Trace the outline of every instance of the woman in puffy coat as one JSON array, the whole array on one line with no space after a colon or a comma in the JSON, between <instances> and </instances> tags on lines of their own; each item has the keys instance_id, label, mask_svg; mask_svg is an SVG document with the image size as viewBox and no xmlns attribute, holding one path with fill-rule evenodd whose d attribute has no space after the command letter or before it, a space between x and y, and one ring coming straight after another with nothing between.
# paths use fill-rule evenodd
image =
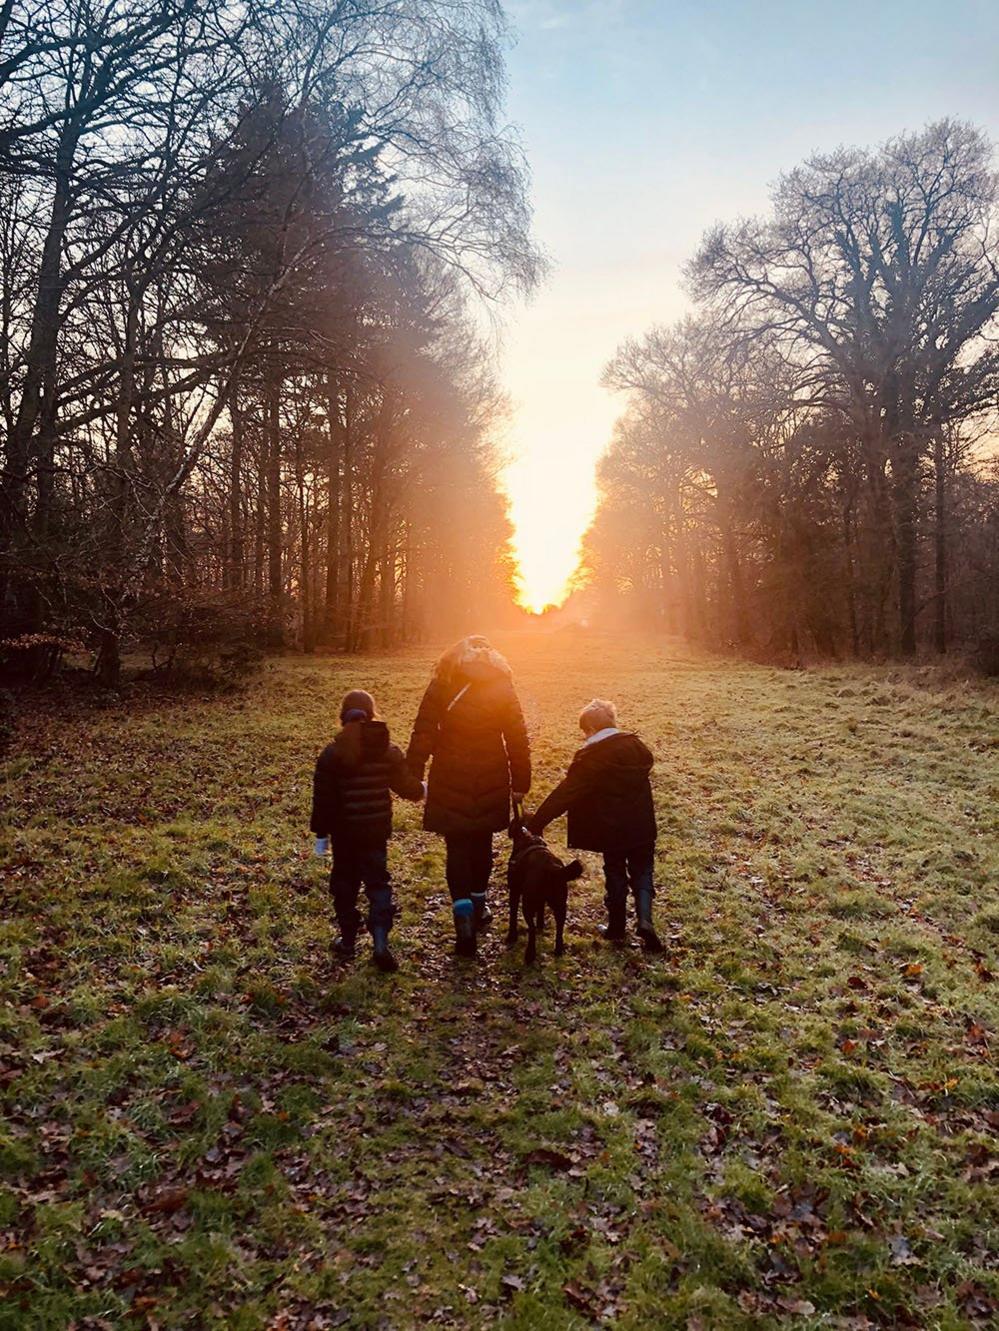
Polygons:
<instances>
[{"instance_id":1,"label":"woman in puffy coat","mask_svg":"<svg viewBox=\"0 0 999 1331\"><path fill-rule=\"evenodd\" d=\"M477 931L491 918L486 906L488 884L492 866L492 835L508 826L511 816L511 798L518 804L530 790L531 770L529 744L521 707L516 694L509 665L485 638L476 635L461 640L441 656L420 706L406 756L413 772L422 779L426 764L431 760L424 816L424 829L444 835L446 848L446 879L453 905L456 945L459 955L475 956Z\"/></svg>"}]
</instances>

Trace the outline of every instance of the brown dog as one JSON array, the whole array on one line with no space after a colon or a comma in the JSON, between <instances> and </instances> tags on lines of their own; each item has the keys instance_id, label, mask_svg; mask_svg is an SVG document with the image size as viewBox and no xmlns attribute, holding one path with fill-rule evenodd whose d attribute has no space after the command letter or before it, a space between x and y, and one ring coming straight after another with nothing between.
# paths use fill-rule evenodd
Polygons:
<instances>
[{"instance_id":1,"label":"brown dog","mask_svg":"<svg viewBox=\"0 0 999 1331\"><path fill-rule=\"evenodd\" d=\"M536 960L536 934L543 926L546 904L550 907L556 923L555 956L564 953L564 928L567 910L568 883L583 875L583 864L577 859L566 865L547 846L543 839L528 832L519 816L515 816L508 831L513 843L507 871L510 916L506 944L511 947L518 939L518 908L522 908L529 934L524 959L526 965Z\"/></svg>"}]
</instances>

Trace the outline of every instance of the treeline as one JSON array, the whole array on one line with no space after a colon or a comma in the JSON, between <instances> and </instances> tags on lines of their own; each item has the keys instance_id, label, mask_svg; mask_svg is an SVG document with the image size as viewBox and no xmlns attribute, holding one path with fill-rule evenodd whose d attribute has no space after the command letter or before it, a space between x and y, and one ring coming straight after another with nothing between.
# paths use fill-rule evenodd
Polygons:
<instances>
[{"instance_id":1,"label":"treeline","mask_svg":"<svg viewBox=\"0 0 999 1331\"><path fill-rule=\"evenodd\" d=\"M423 634L494 619L512 605L508 520L494 480L491 428L504 405L468 313L469 301L531 286L537 275L519 152L498 121L503 85L504 15L493 0L128 0L32 0L0 7L0 412L4 437L0 497L0 654L39 668L74 643L92 650L100 679L115 683L124 649L141 642L160 662L245 641L358 649Z\"/></svg>"},{"instance_id":2,"label":"treeline","mask_svg":"<svg viewBox=\"0 0 999 1331\"><path fill-rule=\"evenodd\" d=\"M604 616L666 628L699 640L794 661L813 656L911 654L922 644L941 653L955 645L980 650L999 669L999 472L995 444L999 375L999 214L992 146L982 133L962 123L944 122L870 150L844 150L815 158L779 179L769 217L715 227L686 270L695 313L623 345L606 371L606 384L627 394L627 407L599 471L600 503L585 542L581 577Z\"/></svg>"}]
</instances>

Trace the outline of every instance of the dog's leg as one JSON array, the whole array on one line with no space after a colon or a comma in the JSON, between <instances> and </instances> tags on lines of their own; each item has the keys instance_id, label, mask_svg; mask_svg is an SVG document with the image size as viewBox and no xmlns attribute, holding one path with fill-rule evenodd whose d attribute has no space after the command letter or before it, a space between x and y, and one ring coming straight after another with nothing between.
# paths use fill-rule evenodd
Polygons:
<instances>
[{"instance_id":1,"label":"dog's leg","mask_svg":"<svg viewBox=\"0 0 999 1331\"><path fill-rule=\"evenodd\" d=\"M528 925L528 941L526 951L525 949L524 963L529 965L535 962L537 953L536 946L536 927L535 923L532 919Z\"/></svg>"},{"instance_id":2,"label":"dog's leg","mask_svg":"<svg viewBox=\"0 0 999 1331\"><path fill-rule=\"evenodd\" d=\"M507 947L512 946L517 940L519 932L518 925L518 913L520 905L520 895L518 890L511 886L509 890L509 924L505 942Z\"/></svg>"},{"instance_id":3,"label":"dog's leg","mask_svg":"<svg viewBox=\"0 0 999 1331\"><path fill-rule=\"evenodd\" d=\"M528 927L528 942L524 958L525 964L534 964L537 954L537 918L538 914L537 907L532 903L531 908L524 911Z\"/></svg>"},{"instance_id":4,"label":"dog's leg","mask_svg":"<svg viewBox=\"0 0 999 1331\"><path fill-rule=\"evenodd\" d=\"M553 904L553 912L556 923L556 935L554 951L556 956L564 955L564 927L566 919L567 907L566 899L564 898Z\"/></svg>"}]
</instances>

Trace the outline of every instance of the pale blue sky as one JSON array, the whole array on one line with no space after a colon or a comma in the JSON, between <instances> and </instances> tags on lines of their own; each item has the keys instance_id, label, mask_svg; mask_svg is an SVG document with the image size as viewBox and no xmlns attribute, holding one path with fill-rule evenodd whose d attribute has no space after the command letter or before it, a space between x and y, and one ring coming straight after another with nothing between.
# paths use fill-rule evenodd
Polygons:
<instances>
[{"instance_id":1,"label":"pale blue sky","mask_svg":"<svg viewBox=\"0 0 999 1331\"><path fill-rule=\"evenodd\" d=\"M506 475L528 592L535 601L556 596L575 563L575 546L593 504L592 474L621 403L598 386L601 369L624 337L683 313L680 269L711 222L765 209L769 182L812 152L847 143L869 144L946 115L972 120L999 138L999 0L838 0L660 0L508 0L518 39L509 57L509 119L519 127L532 171L537 237L553 260L552 276L528 307L509 312L501 366L515 405L507 442L514 459Z\"/></svg>"}]
</instances>

